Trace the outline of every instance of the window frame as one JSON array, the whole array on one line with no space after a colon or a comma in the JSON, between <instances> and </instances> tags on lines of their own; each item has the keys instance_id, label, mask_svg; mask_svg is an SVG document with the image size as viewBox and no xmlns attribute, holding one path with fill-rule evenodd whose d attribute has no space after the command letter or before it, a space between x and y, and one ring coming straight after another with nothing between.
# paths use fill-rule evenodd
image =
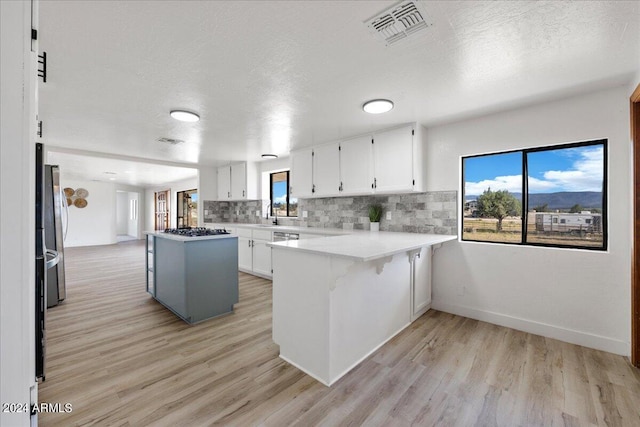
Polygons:
<instances>
[{"instance_id":1,"label":"window frame","mask_svg":"<svg viewBox=\"0 0 640 427\"><path fill-rule=\"evenodd\" d=\"M297 218L297 215L293 217L290 213L290 170L280 170L282 171L269 172L269 183L270 205L270 210L269 215L274 218L274 208L273 199L274 201L273 192L273 178L275 174L286 173L286 208L287 218Z\"/></svg>"},{"instance_id":2,"label":"window frame","mask_svg":"<svg viewBox=\"0 0 640 427\"><path fill-rule=\"evenodd\" d=\"M566 249L574 249L604 252L608 252L608 138L592 140L528 148L493 152L474 155L461 156L461 193L459 234L461 242L466 242L542 247ZM594 247L566 244L531 242L527 241L529 203L527 155L531 153L594 146L603 146L603 170L602 205L601 210L603 243L601 247ZM522 163L521 167L522 177L521 223L520 242L499 242L469 239L464 237L464 206L466 202L465 189L465 159L474 158L511 153L522 153Z\"/></svg>"}]
</instances>

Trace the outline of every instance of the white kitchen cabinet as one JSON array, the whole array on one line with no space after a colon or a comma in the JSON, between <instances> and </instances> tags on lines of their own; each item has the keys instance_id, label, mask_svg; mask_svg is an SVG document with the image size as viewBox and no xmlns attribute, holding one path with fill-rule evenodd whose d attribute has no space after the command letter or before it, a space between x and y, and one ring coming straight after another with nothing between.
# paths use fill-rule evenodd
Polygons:
<instances>
[{"instance_id":1,"label":"white kitchen cabinet","mask_svg":"<svg viewBox=\"0 0 640 427\"><path fill-rule=\"evenodd\" d=\"M366 194L373 192L373 172L372 135L363 136L343 141L340 145L340 165L341 195L347 195Z\"/></svg>"},{"instance_id":2,"label":"white kitchen cabinet","mask_svg":"<svg viewBox=\"0 0 640 427\"><path fill-rule=\"evenodd\" d=\"M299 150L292 151L290 155L291 159L290 194L292 197L299 198L311 197L313 194L313 152L311 148L307 148Z\"/></svg>"},{"instance_id":3,"label":"white kitchen cabinet","mask_svg":"<svg viewBox=\"0 0 640 427\"><path fill-rule=\"evenodd\" d=\"M229 166L225 166L217 168L217 180L218 190L217 192L219 201L230 200L231 198L231 172Z\"/></svg>"},{"instance_id":4,"label":"white kitchen cabinet","mask_svg":"<svg viewBox=\"0 0 640 427\"><path fill-rule=\"evenodd\" d=\"M239 269L244 271L251 272L252 270L252 255L253 251L251 246L252 242L252 238L238 236L238 265Z\"/></svg>"},{"instance_id":5,"label":"white kitchen cabinet","mask_svg":"<svg viewBox=\"0 0 640 427\"><path fill-rule=\"evenodd\" d=\"M427 246L412 252L411 257L412 257L411 268L411 278L410 282L411 290L411 321L413 321L430 309L431 305L432 284L431 279L432 246Z\"/></svg>"},{"instance_id":6,"label":"white kitchen cabinet","mask_svg":"<svg viewBox=\"0 0 640 427\"><path fill-rule=\"evenodd\" d=\"M314 147L313 152L313 189L314 187L313 195L316 197L321 197L336 196L340 194L340 145L338 141L333 143L327 144Z\"/></svg>"},{"instance_id":7,"label":"white kitchen cabinet","mask_svg":"<svg viewBox=\"0 0 640 427\"><path fill-rule=\"evenodd\" d=\"M231 172L231 196L233 200L243 199L247 199L247 166L245 162L241 163L233 164L230 166Z\"/></svg>"},{"instance_id":8,"label":"white kitchen cabinet","mask_svg":"<svg viewBox=\"0 0 640 427\"><path fill-rule=\"evenodd\" d=\"M413 125L404 127L375 133L373 137L374 141L373 147L374 181L374 191L378 193L407 192L414 189L414 160L413 137Z\"/></svg>"},{"instance_id":9,"label":"white kitchen cabinet","mask_svg":"<svg viewBox=\"0 0 640 427\"><path fill-rule=\"evenodd\" d=\"M240 270L247 273L269 278L272 276L271 255L271 248L265 245L272 241L272 234L271 230L264 230L238 227L237 232L238 236L238 265Z\"/></svg>"},{"instance_id":10,"label":"white kitchen cabinet","mask_svg":"<svg viewBox=\"0 0 640 427\"><path fill-rule=\"evenodd\" d=\"M253 263L252 268L253 272L260 275L265 276L272 277L272 269L271 248L266 245L271 240L262 240L254 239L252 244L253 254Z\"/></svg>"},{"instance_id":11,"label":"white kitchen cabinet","mask_svg":"<svg viewBox=\"0 0 640 427\"><path fill-rule=\"evenodd\" d=\"M257 164L253 162L240 162L218 168L218 200L254 200L259 199L258 193L260 188L258 168Z\"/></svg>"}]
</instances>

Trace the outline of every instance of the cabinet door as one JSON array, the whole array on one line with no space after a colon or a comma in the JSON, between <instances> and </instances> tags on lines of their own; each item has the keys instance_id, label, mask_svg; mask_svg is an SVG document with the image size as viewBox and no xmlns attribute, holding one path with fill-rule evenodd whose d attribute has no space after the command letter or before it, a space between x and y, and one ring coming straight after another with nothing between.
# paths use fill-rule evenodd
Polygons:
<instances>
[{"instance_id":1,"label":"cabinet door","mask_svg":"<svg viewBox=\"0 0 640 427\"><path fill-rule=\"evenodd\" d=\"M374 134L374 142L373 146L374 160L374 174L375 192L409 191L413 189L413 141L412 128L411 126Z\"/></svg>"},{"instance_id":2,"label":"cabinet door","mask_svg":"<svg viewBox=\"0 0 640 427\"><path fill-rule=\"evenodd\" d=\"M373 192L373 168L372 145L372 138L371 135L343 141L340 145L340 173L343 195L352 194L364 194Z\"/></svg>"},{"instance_id":3,"label":"cabinet door","mask_svg":"<svg viewBox=\"0 0 640 427\"><path fill-rule=\"evenodd\" d=\"M265 245L270 241L262 240L253 240L253 271L258 274L271 277L272 275L272 267L271 248Z\"/></svg>"},{"instance_id":4,"label":"cabinet door","mask_svg":"<svg viewBox=\"0 0 640 427\"><path fill-rule=\"evenodd\" d=\"M292 197L299 198L309 197L313 195L312 191L313 187L313 182L312 178L313 174L313 162L312 149L308 148L291 152L291 160L290 193Z\"/></svg>"},{"instance_id":5,"label":"cabinet door","mask_svg":"<svg viewBox=\"0 0 640 427\"><path fill-rule=\"evenodd\" d=\"M238 267L243 270L250 271L252 270L252 249L251 244L252 240L247 237L238 237Z\"/></svg>"},{"instance_id":6,"label":"cabinet door","mask_svg":"<svg viewBox=\"0 0 640 427\"><path fill-rule=\"evenodd\" d=\"M314 196L319 197L340 195L340 144L337 142L329 144L315 147L313 151L313 183L315 187Z\"/></svg>"},{"instance_id":7,"label":"cabinet door","mask_svg":"<svg viewBox=\"0 0 640 427\"><path fill-rule=\"evenodd\" d=\"M217 168L218 192L218 200L229 200L231 195L230 192L231 174L229 166Z\"/></svg>"},{"instance_id":8,"label":"cabinet door","mask_svg":"<svg viewBox=\"0 0 640 427\"><path fill-rule=\"evenodd\" d=\"M427 311L431 305L431 295L432 291L431 276L431 246L421 248L419 256L414 259L413 266L413 274L411 282L411 298L412 304L411 321L415 320Z\"/></svg>"},{"instance_id":9,"label":"cabinet door","mask_svg":"<svg viewBox=\"0 0 640 427\"><path fill-rule=\"evenodd\" d=\"M247 198L247 176L246 163L240 163L236 164L231 164L231 199L234 200L241 200Z\"/></svg>"}]
</instances>

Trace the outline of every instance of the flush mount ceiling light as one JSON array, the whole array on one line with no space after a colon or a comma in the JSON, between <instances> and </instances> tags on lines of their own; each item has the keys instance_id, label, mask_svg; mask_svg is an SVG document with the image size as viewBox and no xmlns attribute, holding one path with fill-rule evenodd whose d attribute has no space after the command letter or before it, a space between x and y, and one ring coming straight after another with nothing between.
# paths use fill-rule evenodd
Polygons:
<instances>
[{"instance_id":1,"label":"flush mount ceiling light","mask_svg":"<svg viewBox=\"0 0 640 427\"><path fill-rule=\"evenodd\" d=\"M365 102L362 107L365 112L372 114L378 114L387 112L393 109L394 105L392 101L385 99L376 99Z\"/></svg>"},{"instance_id":2,"label":"flush mount ceiling light","mask_svg":"<svg viewBox=\"0 0 640 427\"><path fill-rule=\"evenodd\" d=\"M195 113L183 110L174 110L170 112L171 117L172 117L177 120L185 122L196 122L200 120L200 117L196 114Z\"/></svg>"},{"instance_id":3,"label":"flush mount ceiling light","mask_svg":"<svg viewBox=\"0 0 640 427\"><path fill-rule=\"evenodd\" d=\"M261 157L265 159L273 159L278 158L278 155L274 154L262 154Z\"/></svg>"}]
</instances>

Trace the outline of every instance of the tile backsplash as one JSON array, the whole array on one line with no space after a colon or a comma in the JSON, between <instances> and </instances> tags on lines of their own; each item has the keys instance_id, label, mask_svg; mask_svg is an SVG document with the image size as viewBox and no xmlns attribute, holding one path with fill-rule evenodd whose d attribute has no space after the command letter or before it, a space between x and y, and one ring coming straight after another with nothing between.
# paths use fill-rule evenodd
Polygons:
<instances>
[{"instance_id":1,"label":"tile backsplash","mask_svg":"<svg viewBox=\"0 0 640 427\"><path fill-rule=\"evenodd\" d=\"M383 206L383 214L380 224L380 231L391 231L457 235L457 191L443 191L421 193L326 198L300 199L298 205L300 218L278 218L279 224L325 228L335 228L368 230L370 223L368 216L368 207L376 202ZM264 216L269 201L254 200L233 202L203 201L203 208L206 212L204 216L204 223L234 222L247 223L269 223L271 219L267 220ZM302 217L303 211L307 211L307 218ZM261 212L260 216L255 215L257 211ZM386 219L389 212L391 219Z\"/></svg>"}]
</instances>

